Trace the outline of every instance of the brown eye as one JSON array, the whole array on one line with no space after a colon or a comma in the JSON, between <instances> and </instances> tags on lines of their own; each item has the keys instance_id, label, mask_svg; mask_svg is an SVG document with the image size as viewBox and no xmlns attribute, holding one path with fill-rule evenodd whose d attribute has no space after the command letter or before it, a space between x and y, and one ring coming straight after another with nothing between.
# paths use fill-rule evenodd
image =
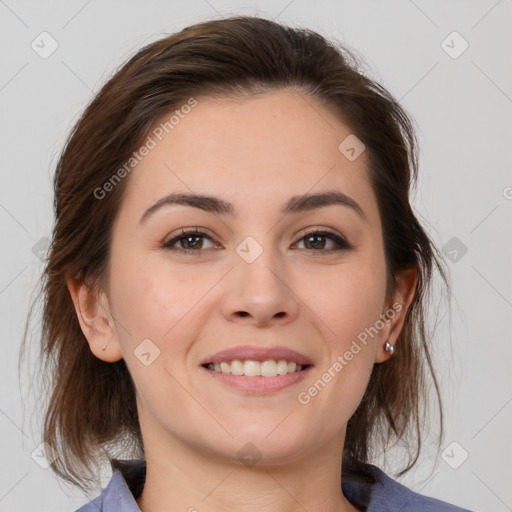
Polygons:
<instances>
[{"instance_id":1,"label":"brown eye","mask_svg":"<svg viewBox=\"0 0 512 512\"><path fill-rule=\"evenodd\" d=\"M314 231L303 236L299 241L299 243L304 241L305 249L320 252L326 252L351 249L352 247L346 240L334 233L323 231Z\"/></svg>"},{"instance_id":2,"label":"brown eye","mask_svg":"<svg viewBox=\"0 0 512 512\"><path fill-rule=\"evenodd\" d=\"M209 240L215 246L212 239L205 232L196 229L192 230L182 230L178 235L163 243L162 247L169 250L191 254L192 253L199 253L206 249L204 246L205 240ZM173 246L177 245L177 247Z\"/></svg>"}]
</instances>

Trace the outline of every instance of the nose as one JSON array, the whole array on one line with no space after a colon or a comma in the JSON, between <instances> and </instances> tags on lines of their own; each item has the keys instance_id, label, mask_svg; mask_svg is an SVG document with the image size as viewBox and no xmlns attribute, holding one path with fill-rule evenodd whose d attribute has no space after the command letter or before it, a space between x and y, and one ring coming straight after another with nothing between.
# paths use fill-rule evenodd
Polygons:
<instances>
[{"instance_id":1,"label":"nose","mask_svg":"<svg viewBox=\"0 0 512 512\"><path fill-rule=\"evenodd\" d=\"M250 263L237 255L235 256L234 267L228 276L228 280L222 300L222 313L228 321L243 324L248 324L261 327L277 324L282 325L292 322L297 318L299 312L300 300L293 290L293 285L290 271L286 271L285 266L279 260L277 255L269 249L265 249L258 258Z\"/></svg>"}]
</instances>

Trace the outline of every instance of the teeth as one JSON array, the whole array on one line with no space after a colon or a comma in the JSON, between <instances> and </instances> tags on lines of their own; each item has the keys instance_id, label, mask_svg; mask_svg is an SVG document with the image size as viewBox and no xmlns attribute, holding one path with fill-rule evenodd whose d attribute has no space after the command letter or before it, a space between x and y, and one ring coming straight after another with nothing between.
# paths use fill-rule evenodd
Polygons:
<instances>
[{"instance_id":1,"label":"teeth","mask_svg":"<svg viewBox=\"0 0 512 512\"><path fill-rule=\"evenodd\" d=\"M285 360L267 360L262 362L251 360L239 361L241 360L234 360L230 362L225 361L220 363L210 363L208 366L209 369L220 373L238 375L253 376L274 377L278 375L285 375L288 373L295 373L301 371L303 367L293 362L289 362Z\"/></svg>"},{"instance_id":2,"label":"teeth","mask_svg":"<svg viewBox=\"0 0 512 512\"><path fill-rule=\"evenodd\" d=\"M261 363L257 361L247 360L244 363L243 370L243 374L246 376L257 376L261 375Z\"/></svg>"},{"instance_id":3,"label":"teeth","mask_svg":"<svg viewBox=\"0 0 512 512\"><path fill-rule=\"evenodd\" d=\"M233 375L243 375L244 373L244 365L241 361L237 360L231 361L231 365L227 364L228 367L226 373L230 373L230 369Z\"/></svg>"}]
</instances>

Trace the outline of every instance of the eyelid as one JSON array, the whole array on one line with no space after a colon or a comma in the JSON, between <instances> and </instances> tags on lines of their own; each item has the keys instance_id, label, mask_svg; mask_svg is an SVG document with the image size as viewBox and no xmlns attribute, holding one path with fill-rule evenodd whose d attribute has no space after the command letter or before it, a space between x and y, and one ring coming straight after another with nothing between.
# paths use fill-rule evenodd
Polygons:
<instances>
[{"instance_id":1,"label":"eyelid","mask_svg":"<svg viewBox=\"0 0 512 512\"><path fill-rule=\"evenodd\" d=\"M161 242L161 246L168 249L172 247L172 245L181 239L188 236L199 235L210 240L215 244L218 245L213 236L206 230L202 228L196 227L191 227L189 228L181 228L176 232L172 233L164 238L165 239ZM174 249L178 251L193 252L202 252L197 250Z\"/></svg>"},{"instance_id":2,"label":"eyelid","mask_svg":"<svg viewBox=\"0 0 512 512\"><path fill-rule=\"evenodd\" d=\"M328 228L314 227L310 227L302 229L297 236L296 241L292 244L294 245L299 242L304 238L310 235L329 236L335 243L339 245L339 248L334 250L334 251L351 250L356 248L354 244L350 243L346 237L342 234L336 231L332 230ZM315 251L319 253L325 252L324 253L334 252L330 250L325 251Z\"/></svg>"},{"instance_id":3,"label":"eyelid","mask_svg":"<svg viewBox=\"0 0 512 512\"><path fill-rule=\"evenodd\" d=\"M313 227L311 226L300 231L296 237L296 241L291 245L293 246L300 242L305 238L313 235L324 236L331 239L337 246L338 248L326 250L302 249L310 253L324 254L327 253L355 250L356 246L348 241L346 237L342 234L329 228ZM177 232L175 232L165 238L161 245L162 248L184 254L193 254L198 255L205 251L204 249L193 249L173 248L172 246L181 239L190 236L197 235L202 237L208 239L218 247L219 244L211 234L205 229L197 227L191 227L189 228L182 228Z\"/></svg>"},{"instance_id":4,"label":"eyelid","mask_svg":"<svg viewBox=\"0 0 512 512\"><path fill-rule=\"evenodd\" d=\"M344 240L347 244L348 242L344 236L340 233L329 228L317 227L313 226L313 227L304 228L298 233L296 237L298 242L304 237L311 234L329 234Z\"/></svg>"}]
</instances>

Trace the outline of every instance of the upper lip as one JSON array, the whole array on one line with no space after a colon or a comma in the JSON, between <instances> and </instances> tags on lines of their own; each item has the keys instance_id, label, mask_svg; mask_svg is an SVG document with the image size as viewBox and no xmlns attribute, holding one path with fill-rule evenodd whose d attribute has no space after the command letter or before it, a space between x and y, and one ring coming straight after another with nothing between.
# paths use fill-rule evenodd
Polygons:
<instances>
[{"instance_id":1,"label":"upper lip","mask_svg":"<svg viewBox=\"0 0 512 512\"><path fill-rule=\"evenodd\" d=\"M212 363L218 363L236 360L252 360L256 361L277 360L285 360L303 365L312 365L313 363L309 357L292 349L283 346L269 347L265 347L248 345L238 346L222 350L214 354L203 359L201 365Z\"/></svg>"}]
</instances>

